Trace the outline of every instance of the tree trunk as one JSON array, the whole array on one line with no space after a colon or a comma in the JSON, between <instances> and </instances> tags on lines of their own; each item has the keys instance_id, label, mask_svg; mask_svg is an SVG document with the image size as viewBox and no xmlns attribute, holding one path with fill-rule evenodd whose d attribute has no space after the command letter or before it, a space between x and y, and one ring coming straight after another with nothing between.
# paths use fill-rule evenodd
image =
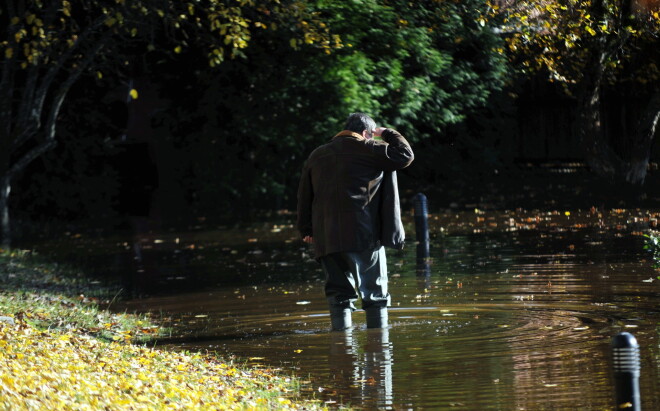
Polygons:
<instances>
[{"instance_id":1,"label":"tree trunk","mask_svg":"<svg viewBox=\"0 0 660 411\"><path fill-rule=\"evenodd\" d=\"M0 177L0 247L7 249L11 246L11 231L10 227L9 204L10 184L10 180L8 176Z\"/></svg>"},{"instance_id":2,"label":"tree trunk","mask_svg":"<svg viewBox=\"0 0 660 411\"><path fill-rule=\"evenodd\" d=\"M633 141L633 148L630 160L624 164L624 177L626 182L637 185L643 184L646 176L650 155L653 140L660 117L660 91L657 91L651 98L646 108L641 115L634 130Z\"/></svg>"},{"instance_id":3,"label":"tree trunk","mask_svg":"<svg viewBox=\"0 0 660 411\"><path fill-rule=\"evenodd\" d=\"M601 90L608 61L629 41L630 35L623 27L634 23L632 15L632 0L623 0L620 5L620 16L612 16L609 11L611 7L604 0L592 1L591 13L595 21L606 21L613 18L620 27L612 32L611 34L595 37L590 45L585 46L592 50L584 69L584 73L578 93L579 101L578 130L587 164L594 173L611 181L617 180L622 181L626 166L621 156L613 150L606 138L601 121Z\"/></svg>"},{"instance_id":4,"label":"tree trunk","mask_svg":"<svg viewBox=\"0 0 660 411\"><path fill-rule=\"evenodd\" d=\"M594 79L591 87L585 87L582 98L580 100L577 127L587 164L593 172L600 176L611 180L615 179L617 173L618 165L620 161L605 139L605 134L603 130L601 119L601 94L600 79Z\"/></svg>"}]
</instances>

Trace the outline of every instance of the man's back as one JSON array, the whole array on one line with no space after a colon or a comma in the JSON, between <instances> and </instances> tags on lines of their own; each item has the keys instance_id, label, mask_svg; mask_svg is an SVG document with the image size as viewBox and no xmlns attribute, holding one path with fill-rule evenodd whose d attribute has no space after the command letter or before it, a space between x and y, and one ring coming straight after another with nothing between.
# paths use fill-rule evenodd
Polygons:
<instances>
[{"instance_id":1,"label":"man's back","mask_svg":"<svg viewBox=\"0 0 660 411\"><path fill-rule=\"evenodd\" d=\"M341 211L358 211L363 209L369 204L376 193L382 179L383 170L377 163L373 154L372 141L350 137L336 137L329 143L320 147L312 153L308 161L313 164L311 171L312 182L317 203L329 203L336 204Z\"/></svg>"},{"instance_id":2,"label":"man's back","mask_svg":"<svg viewBox=\"0 0 660 411\"><path fill-rule=\"evenodd\" d=\"M317 257L333 252L358 251L378 247L380 240L380 196L383 171L391 171L406 167L413 159L413 153L407 141L395 130L387 130L383 134L383 139L389 142L366 139L356 133L343 132L334 137L332 141L316 149L309 157L304 168L299 193L299 229L314 236ZM311 214L306 213L311 208Z\"/></svg>"}]
</instances>

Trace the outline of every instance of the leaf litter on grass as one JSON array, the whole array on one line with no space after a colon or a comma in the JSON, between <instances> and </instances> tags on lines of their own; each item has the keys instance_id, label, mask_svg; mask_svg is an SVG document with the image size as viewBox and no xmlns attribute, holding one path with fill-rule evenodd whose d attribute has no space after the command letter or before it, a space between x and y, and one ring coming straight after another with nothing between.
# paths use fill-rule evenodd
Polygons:
<instances>
[{"instance_id":1,"label":"leaf litter on grass","mask_svg":"<svg viewBox=\"0 0 660 411\"><path fill-rule=\"evenodd\" d=\"M90 287L83 278L67 278L68 273L55 266L37 263L15 253L0 251L0 335L0 410L63 409L322 409L318 402L296 398L296 380L267 369L249 369L210 355L148 348L145 341L162 333L163 329L148 318L127 313L114 313L99 307L98 300L79 295L82 287ZM97 292L108 295L107 291L95 286Z\"/></svg>"},{"instance_id":2,"label":"leaf litter on grass","mask_svg":"<svg viewBox=\"0 0 660 411\"><path fill-rule=\"evenodd\" d=\"M0 409L94 408L119 409L129 406L133 409L266 409L317 409L314 403L297 403L290 398L292 382L288 377L275 375L267 370L243 369L206 355L168 351L117 342L105 342L84 334L37 329L24 321L18 320L14 325L0 322Z\"/></svg>"}]
</instances>

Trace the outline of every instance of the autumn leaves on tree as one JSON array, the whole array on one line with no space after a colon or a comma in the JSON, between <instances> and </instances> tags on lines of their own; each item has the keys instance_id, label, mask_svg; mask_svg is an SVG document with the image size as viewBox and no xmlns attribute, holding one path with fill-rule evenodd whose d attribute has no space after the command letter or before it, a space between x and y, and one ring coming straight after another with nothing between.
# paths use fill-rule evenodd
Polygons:
<instances>
[{"instance_id":1,"label":"autumn leaves on tree","mask_svg":"<svg viewBox=\"0 0 660 411\"><path fill-rule=\"evenodd\" d=\"M509 54L525 73L544 73L549 81L561 83L565 91L578 100L578 120L576 126L587 164L595 173L613 180L623 180L635 184L644 183L652 141L660 115L660 3L656 0L541 0L520 2L506 1L495 2L496 14L503 16ZM631 115L637 117L619 138L628 142L625 152L617 151L610 146L602 126L602 98L605 88L622 93L633 91L645 101L645 108Z\"/></svg>"}]
</instances>

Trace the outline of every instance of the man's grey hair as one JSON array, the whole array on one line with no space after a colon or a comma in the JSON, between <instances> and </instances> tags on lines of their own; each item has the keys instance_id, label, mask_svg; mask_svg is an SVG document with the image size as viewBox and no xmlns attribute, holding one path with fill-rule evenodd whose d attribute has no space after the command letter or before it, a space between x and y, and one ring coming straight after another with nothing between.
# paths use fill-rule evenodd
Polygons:
<instances>
[{"instance_id":1,"label":"man's grey hair","mask_svg":"<svg viewBox=\"0 0 660 411\"><path fill-rule=\"evenodd\" d=\"M348 118L345 125L344 129L352 131L358 133L362 133L362 131L367 130L370 136L376 127L376 123L371 117L366 114L358 112L359 113L351 113Z\"/></svg>"}]
</instances>

